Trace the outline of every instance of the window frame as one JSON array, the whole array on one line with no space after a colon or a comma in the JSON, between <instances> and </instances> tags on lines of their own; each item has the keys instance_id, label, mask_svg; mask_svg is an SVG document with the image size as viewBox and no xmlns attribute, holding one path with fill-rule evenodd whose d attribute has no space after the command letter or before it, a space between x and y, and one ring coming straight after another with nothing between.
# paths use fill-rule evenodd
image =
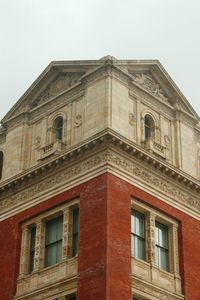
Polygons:
<instances>
[{"instance_id":1,"label":"window frame","mask_svg":"<svg viewBox=\"0 0 200 300\"><path fill-rule=\"evenodd\" d=\"M163 213L152 207L139 201L138 199L132 198L131 201L131 210L135 210L139 212L144 215L145 219L144 224L145 222L145 248L146 250L145 255L146 259L139 261L153 265L161 271L173 274L180 274L179 265L179 260L178 237L178 227L179 225L177 220L171 218ZM164 226L168 229L168 270L163 269L156 264L156 241L155 237L156 231L156 223L162 224ZM132 256L133 258L137 260L136 256Z\"/></svg>"},{"instance_id":2,"label":"window frame","mask_svg":"<svg viewBox=\"0 0 200 300\"><path fill-rule=\"evenodd\" d=\"M39 214L38 215L23 223L22 224L22 237L21 246L20 263L19 278L38 272L41 270L53 267L57 265L67 258L73 258L72 251L73 253L72 242L72 226L73 222L72 218L73 210L79 208L79 199L75 199L57 207ZM63 216L62 233L61 259L57 262L47 266L45 262L45 248L46 224L60 217ZM31 231L34 227L36 228L35 243L34 253L33 270L30 265L31 261Z\"/></svg>"},{"instance_id":3,"label":"window frame","mask_svg":"<svg viewBox=\"0 0 200 300\"><path fill-rule=\"evenodd\" d=\"M45 225L45 256L44 267L46 267L59 263L61 259L62 255L62 249L63 229L63 215L59 215L61 216L57 216L57 217L47 221ZM49 237L52 233L53 229L55 230L56 228L56 235L55 240L51 241L49 241L50 237ZM55 250L55 254L56 256L54 257L55 261L56 262L52 263L50 261L51 254L53 251L54 250ZM61 236L59 236L58 229L58 228L61 230ZM60 243L61 245L61 253L59 253L60 251ZM61 228L59 228L59 226L60 224Z\"/></svg>"},{"instance_id":4,"label":"window frame","mask_svg":"<svg viewBox=\"0 0 200 300\"><path fill-rule=\"evenodd\" d=\"M151 139L155 140L155 128L156 128L154 119L153 118L150 114L146 113L148 114L145 114L144 119L144 139L146 140Z\"/></svg>"},{"instance_id":5,"label":"window frame","mask_svg":"<svg viewBox=\"0 0 200 300\"><path fill-rule=\"evenodd\" d=\"M145 215L139 211L134 209L131 209L131 243L133 247L131 250L133 256L144 261L145 261L146 256L145 253L145 241ZM142 234L136 232L137 231L136 224L137 219L135 218L138 218L139 222L138 222L139 227L141 224L142 228ZM139 256L139 241L143 242L141 244L143 249L142 250L142 254L140 258ZM134 246L136 245L136 241L138 241L138 245L137 250ZM132 219L134 223L133 225L132 223ZM139 223L141 221L142 224ZM132 232L132 228L133 226L133 230ZM136 230L134 229L136 228ZM139 230L140 232L140 229ZM134 231L135 230L135 233Z\"/></svg>"},{"instance_id":6,"label":"window frame","mask_svg":"<svg viewBox=\"0 0 200 300\"><path fill-rule=\"evenodd\" d=\"M61 141L59 142L63 141L64 133L64 121L63 116L60 115L58 116L54 119L52 127L53 135L53 140L56 141ZM60 126L59 122L63 123Z\"/></svg>"},{"instance_id":7,"label":"window frame","mask_svg":"<svg viewBox=\"0 0 200 300\"><path fill-rule=\"evenodd\" d=\"M169 270L169 231L168 226L164 225L164 224L157 221L155 223L155 236L156 260L156 265L161 269L168 272ZM160 238L158 228L163 235L163 232L166 236L166 240L165 242L166 246L164 245L162 245L162 241L160 241ZM161 256L162 256L162 251L165 255L165 257L164 266L163 264Z\"/></svg>"}]
</instances>

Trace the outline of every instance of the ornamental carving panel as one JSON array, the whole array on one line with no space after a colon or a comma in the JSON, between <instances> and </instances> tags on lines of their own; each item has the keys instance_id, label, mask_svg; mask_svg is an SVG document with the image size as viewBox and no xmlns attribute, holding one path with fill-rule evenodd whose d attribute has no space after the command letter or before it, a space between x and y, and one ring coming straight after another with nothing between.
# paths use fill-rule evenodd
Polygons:
<instances>
[{"instance_id":1,"label":"ornamental carving panel","mask_svg":"<svg viewBox=\"0 0 200 300\"><path fill-rule=\"evenodd\" d=\"M168 101L168 98L166 94L156 81L154 79L150 73L151 72L146 72L148 73L131 73L134 79L133 79L135 83L139 85L151 94L159 98L164 101Z\"/></svg>"},{"instance_id":2,"label":"ornamental carving panel","mask_svg":"<svg viewBox=\"0 0 200 300\"><path fill-rule=\"evenodd\" d=\"M31 105L31 109L40 105L59 94L65 90L66 90L77 83L78 82L80 78L84 73L78 73L73 72L69 73L62 73L45 89Z\"/></svg>"}]
</instances>

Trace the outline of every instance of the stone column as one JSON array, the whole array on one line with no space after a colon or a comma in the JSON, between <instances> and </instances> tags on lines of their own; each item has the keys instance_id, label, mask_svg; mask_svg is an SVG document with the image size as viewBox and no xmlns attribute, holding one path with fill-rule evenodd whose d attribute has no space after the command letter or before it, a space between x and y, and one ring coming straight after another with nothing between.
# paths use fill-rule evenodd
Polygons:
<instances>
[{"instance_id":1,"label":"stone column","mask_svg":"<svg viewBox=\"0 0 200 300\"><path fill-rule=\"evenodd\" d=\"M62 259L64 260L71 256L72 254L72 221L71 223L72 218L71 214L71 210L68 206L67 208L63 210L63 233L62 250Z\"/></svg>"},{"instance_id":2,"label":"stone column","mask_svg":"<svg viewBox=\"0 0 200 300\"><path fill-rule=\"evenodd\" d=\"M34 265L34 269L33 272L37 272L38 271L42 268L44 267L44 263L45 239L45 227L43 222L41 221L43 220L39 220L36 224L36 232L35 249Z\"/></svg>"},{"instance_id":3,"label":"stone column","mask_svg":"<svg viewBox=\"0 0 200 300\"><path fill-rule=\"evenodd\" d=\"M29 261L30 243L30 232L28 226L23 226L22 229L22 239L21 246L20 263L19 278L24 276L24 275L28 274L28 265Z\"/></svg>"},{"instance_id":4,"label":"stone column","mask_svg":"<svg viewBox=\"0 0 200 300\"><path fill-rule=\"evenodd\" d=\"M152 263L150 264L155 265L156 263L156 255L155 250L156 252L155 245L155 215L151 212L149 212L146 216L146 254L147 262Z\"/></svg>"}]
</instances>

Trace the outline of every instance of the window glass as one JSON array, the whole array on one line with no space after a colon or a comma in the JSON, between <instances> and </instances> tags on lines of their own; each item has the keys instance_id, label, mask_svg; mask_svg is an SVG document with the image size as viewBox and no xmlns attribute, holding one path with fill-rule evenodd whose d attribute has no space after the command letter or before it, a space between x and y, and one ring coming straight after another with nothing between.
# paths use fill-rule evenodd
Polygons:
<instances>
[{"instance_id":1,"label":"window glass","mask_svg":"<svg viewBox=\"0 0 200 300\"><path fill-rule=\"evenodd\" d=\"M168 271L168 227L160 223L156 222L156 264L162 269L166 271Z\"/></svg>"},{"instance_id":2,"label":"window glass","mask_svg":"<svg viewBox=\"0 0 200 300\"><path fill-rule=\"evenodd\" d=\"M144 221L145 219L143 214L137 211L133 210L132 209L131 218L131 241L132 255L140 259L145 260L145 247L144 228Z\"/></svg>"},{"instance_id":3,"label":"window glass","mask_svg":"<svg viewBox=\"0 0 200 300\"><path fill-rule=\"evenodd\" d=\"M57 117L55 121L54 120L53 130L54 128L55 139L58 140L62 140L63 136L63 118L61 117Z\"/></svg>"},{"instance_id":4,"label":"window glass","mask_svg":"<svg viewBox=\"0 0 200 300\"><path fill-rule=\"evenodd\" d=\"M78 252L78 239L79 223L79 208L75 208L73 211L73 242L72 240L73 246L73 256L75 256Z\"/></svg>"},{"instance_id":5,"label":"window glass","mask_svg":"<svg viewBox=\"0 0 200 300\"><path fill-rule=\"evenodd\" d=\"M34 266L34 262L35 248L36 231L36 227L35 226L31 228L30 231L30 253L29 268L29 269L30 274L33 270Z\"/></svg>"},{"instance_id":6,"label":"window glass","mask_svg":"<svg viewBox=\"0 0 200 300\"><path fill-rule=\"evenodd\" d=\"M47 266L55 264L59 262L61 258L62 250L62 242L63 222L63 217L61 216L59 217L54 219L47 222L46 225L46 231L45 250L45 266Z\"/></svg>"},{"instance_id":7,"label":"window glass","mask_svg":"<svg viewBox=\"0 0 200 300\"><path fill-rule=\"evenodd\" d=\"M155 130L155 126L153 118L150 115L146 115L144 119L144 126L145 136L145 140L150 138L154 138Z\"/></svg>"}]
</instances>

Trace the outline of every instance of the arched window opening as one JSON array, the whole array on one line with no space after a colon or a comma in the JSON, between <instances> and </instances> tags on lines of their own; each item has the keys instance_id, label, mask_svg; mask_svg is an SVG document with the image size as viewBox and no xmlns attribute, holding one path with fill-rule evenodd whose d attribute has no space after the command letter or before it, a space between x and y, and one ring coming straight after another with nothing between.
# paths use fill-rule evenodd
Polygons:
<instances>
[{"instance_id":1,"label":"arched window opening","mask_svg":"<svg viewBox=\"0 0 200 300\"><path fill-rule=\"evenodd\" d=\"M61 141L63 138L63 118L61 117L57 117L54 122L53 126L53 130L55 139Z\"/></svg>"},{"instance_id":2,"label":"arched window opening","mask_svg":"<svg viewBox=\"0 0 200 300\"><path fill-rule=\"evenodd\" d=\"M0 151L0 181L2 177L3 161L3 153L4 152Z\"/></svg>"},{"instance_id":3,"label":"arched window opening","mask_svg":"<svg viewBox=\"0 0 200 300\"><path fill-rule=\"evenodd\" d=\"M144 119L144 126L145 140L152 138L154 139L155 137L155 124L153 119L150 115L146 115Z\"/></svg>"}]
</instances>

